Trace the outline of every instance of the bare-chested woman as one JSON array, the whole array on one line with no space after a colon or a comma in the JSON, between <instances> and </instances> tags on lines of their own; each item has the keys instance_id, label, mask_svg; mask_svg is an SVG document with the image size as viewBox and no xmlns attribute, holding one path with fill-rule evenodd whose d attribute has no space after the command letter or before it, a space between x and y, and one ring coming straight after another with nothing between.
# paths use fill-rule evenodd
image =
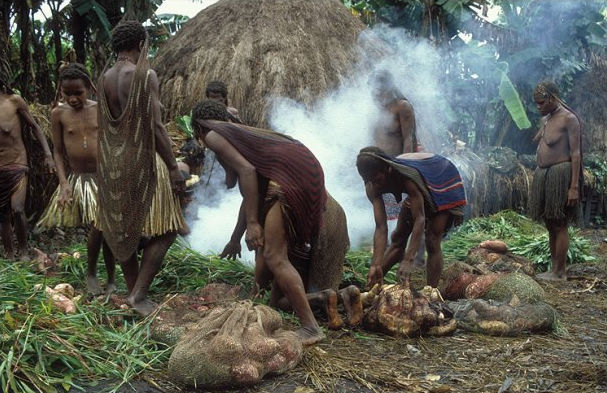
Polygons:
<instances>
[{"instance_id":1,"label":"bare-chested woman","mask_svg":"<svg viewBox=\"0 0 607 393\"><path fill-rule=\"evenodd\" d=\"M544 81L538 84L534 92L534 100L542 117L542 125L534 140L538 142L536 158L538 166L534 174L530 204L530 214L537 220L543 219L549 234L549 241L552 264L552 271L537 275L541 279L566 280L566 262L569 245L568 224L577 221L579 217L579 202L582 177L581 166L581 129L579 117L559 99L558 87L552 82Z\"/></svg>"},{"instance_id":2,"label":"bare-chested woman","mask_svg":"<svg viewBox=\"0 0 607 393\"><path fill-rule=\"evenodd\" d=\"M103 241L102 233L94 227L97 211L97 184L96 179L98 130L97 113L97 102L88 99L88 93L94 88L85 65L73 62L62 69L59 76L60 92L64 102L51 111L51 122L55 161L57 166L57 175L59 179L59 186L53 195L48 207L39 221L38 226L48 228L58 226L63 227L86 226L90 227L87 245L87 290L95 296L103 292L99 283L96 272L97 261ZM106 294L115 291L115 262L109 248L104 243L103 252L108 278Z\"/></svg>"},{"instance_id":3,"label":"bare-chested woman","mask_svg":"<svg viewBox=\"0 0 607 393\"><path fill-rule=\"evenodd\" d=\"M13 93L8 83L8 77L3 70L0 74L0 216L1 236L6 258L11 259L15 257L13 245L11 214L14 218L15 228L18 244L18 255L27 258L27 220L24 212L27 189L27 174L29 170L26 150L23 139L23 127L28 124L44 150L46 166L52 171L55 167L48 144L39 126L33 118L23 98Z\"/></svg>"}]
</instances>

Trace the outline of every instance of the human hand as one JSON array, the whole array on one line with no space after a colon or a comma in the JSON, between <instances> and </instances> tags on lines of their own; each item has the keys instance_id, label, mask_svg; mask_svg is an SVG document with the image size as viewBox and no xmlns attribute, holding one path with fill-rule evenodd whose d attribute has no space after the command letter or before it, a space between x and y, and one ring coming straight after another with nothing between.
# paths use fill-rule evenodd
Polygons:
<instances>
[{"instance_id":1,"label":"human hand","mask_svg":"<svg viewBox=\"0 0 607 393\"><path fill-rule=\"evenodd\" d=\"M71 203L72 201L72 190L70 186L68 185L61 185L60 187L60 191L58 200L58 204L60 208L62 208L67 204Z\"/></svg>"},{"instance_id":2,"label":"human hand","mask_svg":"<svg viewBox=\"0 0 607 393\"><path fill-rule=\"evenodd\" d=\"M221 258L230 259L234 260L237 257L241 258L241 246L240 242L232 241L230 241L224 248L221 254L219 255Z\"/></svg>"},{"instance_id":3,"label":"human hand","mask_svg":"<svg viewBox=\"0 0 607 393\"><path fill-rule=\"evenodd\" d=\"M186 188L184 178L180 170L177 167L169 171L169 176L171 184L171 187L174 193L180 195L184 193Z\"/></svg>"},{"instance_id":4,"label":"human hand","mask_svg":"<svg viewBox=\"0 0 607 393\"><path fill-rule=\"evenodd\" d=\"M413 270L413 260L408 260L404 259L400 264L397 273L397 277L398 279L403 285L408 287L410 285L410 281L411 273Z\"/></svg>"},{"instance_id":5,"label":"human hand","mask_svg":"<svg viewBox=\"0 0 607 393\"><path fill-rule=\"evenodd\" d=\"M381 286L383 283L383 272L382 268L378 266L372 265L369 270L367 277L367 280L366 289L371 290L369 289L373 288L375 284L379 284Z\"/></svg>"},{"instance_id":6,"label":"human hand","mask_svg":"<svg viewBox=\"0 0 607 393\"><path fill-rule=\"evenodd\" d=\"M576 205L579 199L579 192L577 188L569 188L567 198L567 206L571 207L572 206Z\"/></svg>"},{"instance_id":7,"label":"human hand","mask_svg":"<svg viewBox=\"0 0 607 393\"><path fill-rule=\"evenodd\" d=\"M44 162L47 169L49 173L55 173L56 169L56 165L52 157L53 156L45 156L45 158Z\"/></svg>"},{"instance_id":8,"label":"human hand","mask_svg":"<svg viewBox=\"0 0 607 393\"><path fill-rule=\"evenodd\" d=\"M263 233L263 229L259 223L254 223L249 225L248 223L245 236L245 241L249 250L252 251L256 250L259 248L263 247L264 243Z\"/></svg>"}]
</instances>

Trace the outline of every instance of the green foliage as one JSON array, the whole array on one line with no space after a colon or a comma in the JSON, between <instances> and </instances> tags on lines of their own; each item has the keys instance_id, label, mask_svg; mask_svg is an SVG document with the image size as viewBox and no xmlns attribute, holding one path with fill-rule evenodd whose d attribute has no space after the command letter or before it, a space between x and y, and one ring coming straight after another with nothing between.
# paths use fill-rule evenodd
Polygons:
<instances>
[{"instance_id":1,"label":"green foliage","mask_svg":"<svg viewBox=\"0 0 607 393\"><path fill-rule=\"evenodd\" d=\"M175 122L178 128L187 135L188 138L193 138L194 134L194 131L191 124L191 112L189 115L177 116L175 118Z\"/></svg>"},{"instance_id":2,"label":"green foliage","mask_svg":"<svg viewBox=\"0 0 607 393\"><path fill-rule=\"evenodd\" d=\"M467 221L453 232L449 236L442 244L443 253L446 260L465 260L469 249L478 245L481 241L500 239L506 243L513 254L525 257L534 263L538 270L546 270L551 268L550 254L547 231L543 226L518 213L511 211L503 211L488 217L476 218ZM569 228L570 246L568 254L568 263L578 263L596 261L591 254L592 248L589 240L581 236L578 229Z\"/></svg>"},{"instance_id":3,"label":"green foliage","mask_svg":"<svg viewBox=\"0 0 607 393\"><path fill-rule=\"evenodd\" d=\"M364 289L367 281L367 274L370 266L372 254L371 252L363 250L357 250L355 251L351 251L347 253L344 265L344 270L340 287L344 287L350 285L354 285ZM396 283L396 273L394 268L384 277L385 282L390 283Z\"/></svg>"},{"instance_id":4,"label":"green foliage","mask_svg":"<svg viewBox=\"0 0 607 393\"><path fill-rule=\"evenodd\" d=\"M75 314L64 314L55 309L42 290L34 290L34 285L53 286L62 282L70 283L80 292L84 292L86 267L86 246L80 243L68 248L70 256L63 257L56 276L46 277L33 272L28 264L0 259L0 392L58 392L58 385L67 390L81 390L85 386L93 386L106 379L112 380L113 389L117 390L122 384L129 382L145 371L158 371L165 368L171 348L152 340L149 336L150 319L141 320L130 310L115 309L101 300L80 300ZM192 292L210 282L222 282L241 285L246 289L252 288L254 280L252 268L237 261L227 261L211 255L207 256L190 249L184 241L180 240L173 245L167 254L161 271L156 278L152 287L152 296L162 296L171 292ZM125 292L124 281L118 278L119 290Z\"/></svg>"}]
</instances>

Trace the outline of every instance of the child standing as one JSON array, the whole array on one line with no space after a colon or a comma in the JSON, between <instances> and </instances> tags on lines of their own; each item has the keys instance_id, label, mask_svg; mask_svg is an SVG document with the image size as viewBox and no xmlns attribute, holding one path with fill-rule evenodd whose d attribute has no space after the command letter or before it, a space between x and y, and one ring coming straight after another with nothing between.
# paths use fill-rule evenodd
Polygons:
<instances>
[{"instance_id":1,"label":"child standing","mask_svg":"<svg viewBox=\"0 0 607 393\"><path fill-rule=\"evenodd\" d=\"M67 227L84 226L90 227L87 245L87 290L94 295L103 293L96 274L96 266L102 243L104 258L108 276L106 295L115 290L115 261L108 247L103 241L102 232L94 227L97 213L97 196L98 192L96 179L98 126L97 117L97 102L88 99L88 92L94 88L87 70L83 64L71 63L62 69L59 76L59 87L64 102L53 109L51 113L51 123L54 148L54 158L56 162L59 185L52 197L48 207L38 223L38 226L47 228L57 226Z\"/></svg>"}]
</instances>

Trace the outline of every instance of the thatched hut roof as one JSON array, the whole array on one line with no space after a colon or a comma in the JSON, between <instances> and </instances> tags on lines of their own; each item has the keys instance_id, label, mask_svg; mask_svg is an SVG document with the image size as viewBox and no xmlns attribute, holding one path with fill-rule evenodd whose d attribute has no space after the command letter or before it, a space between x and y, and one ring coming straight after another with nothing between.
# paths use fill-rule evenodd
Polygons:
<instances>
[{"instance_id":1,"label":"thatched hut roof","mask_svg":"<svg viewBox=\"0 0 607 393\"><path fill-rule=\"evenodd\" d=\"M204 88L210 80L222 80L227 83L229 92L228 98L230 105L236 107L245 123L258 126L264 126L269 98L278 95L291 98L308 104L335 87L352 69L357 57L356 44L359 33L366 27L338 0L222 0L205 9L192 19L158 51L153 65L159 76L161 84L161 98L169 118L189 112L193 105L204 96Z\"/></svg>"}]
</instances>

